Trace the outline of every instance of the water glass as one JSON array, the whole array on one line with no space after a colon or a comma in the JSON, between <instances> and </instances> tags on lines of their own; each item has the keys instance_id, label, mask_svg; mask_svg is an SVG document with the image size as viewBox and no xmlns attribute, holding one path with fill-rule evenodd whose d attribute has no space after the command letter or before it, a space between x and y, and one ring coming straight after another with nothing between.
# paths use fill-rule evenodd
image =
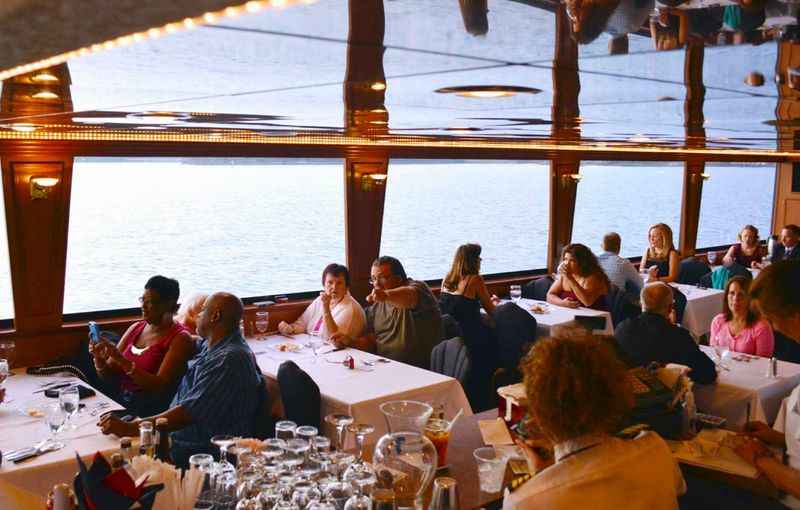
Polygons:
<instances>
[{"instance_id":1,"label":"water glass","mask_svg":"<svg viewBox=\"0 0 800 510\"><path fill-rule=\"evenodd\" d=\"M68 421L71 421L73 417L77 412L79 408L79 391L77 386L73 385L61 389L58 393L59 404L62 410L66 415Z\"/></svg>"},{"instance_id":2,"label":"water glass","mask_svg":"<svg viewBox=\"0 0 800 510\"><path fill-rule=\"evenodd\" d=\"M277 422L275 426L275 438L284 440L285 441L295 438L295 432L297 428L297 424L295 422L288 420L283 420Z\"/></svg>"},{"instance_id":3,"label":"water glass","mask_svg":"<svg viewBox=\"0 0 800 510\"><path fill-rule=\"evenodd\" d=\"M11 365L13 364L15 351L15 341L0 341L0 358L7 360L8 364Z\"/></svg>"},{"instance_id":4,"label":"water glass","mask_svg":"<svg viewBox=\"0 0 800 510\"><path fill-rule=\"evenodd\" d=\"M319 436L314 437L312 442L312 446L315 451L323 453L331 451L331 443L330 439L324 436L317 435Z\"/></svg>"},{"instance_id":5,"label":"water glass","mask_svg":"<svg viewBox=\"0 0 800 510\"><path fill-rule=\"evenodd\" d=\"M520 285L511 285L509 288L509 294L512 301L517 302L518 302L522 295L522 290Z\"/></svg>"},{"instance_id":6,"label":"water glass","mask_svg":"<svg viewBox=\"0 0 800 510\"><path fill-rule=\"evenodd\" d=\"M255 320L254 324L259 337L262 338L265 336L268 330L269 322L269 312L265 310L260 310L260 309L255 312Z\"/></svg>"},{"instance_id":7,"label":"water glass","mask_svg":"<svg viewBox=\"0 0 800 510\"><path fill-rule=\"evenodd\" d=\"M709 265L713 266L716 265L717 259L717 252L715 251L709 251L708 253L707 251L707 256Z\"/></svg>"},{"instance_id":8,"label":"water glass","mask_svg":"<svg viewBox=\"0 0 800 510\"><path fill-rule=\"evenodd\" d=\"M58 403L47 404L44 409L45 413L46 423L51 435L49 441L50 446L54 449L59 449L64 447L64 443L57 440L57 435L62 429L66 420L66 415Z\"/></svg>"},{"instance_id":9,"label":"water glass","mask_svg":"<svg viewBox=\"0 0 800 510\"><path fill-rule=\"evenodd\" d=\"M479 478L479 484L481 492L494 493L498 492L502 489L507 459L504 455L498 454L493 447L482 447L474 450L473 454L476 460Z\"/></svg>"},{"instance_id":10,"label":"water glass","mask_svg":"<svg viewBox=\"0 0 800 510\"><path fill-rule=\"evenodd\" d=\"M4 359L0 359L0 388L4 383L4 382L8 377L10 373L10 368L8 360Z\"/></svg>"}]
</instances>

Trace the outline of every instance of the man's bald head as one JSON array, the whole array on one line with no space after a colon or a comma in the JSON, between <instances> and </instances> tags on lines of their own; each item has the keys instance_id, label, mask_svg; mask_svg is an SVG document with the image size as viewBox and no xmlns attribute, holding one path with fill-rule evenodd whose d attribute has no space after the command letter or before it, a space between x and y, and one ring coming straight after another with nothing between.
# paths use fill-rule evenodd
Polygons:
<instances>
[{"instance_id":1,"label":"man's bald head","mask_svg":"<svg viewBox=\"0 0 800 510\"><path fill-rule=\"evenodd\" d=\"M198 333L204 337L220 335L224 337L239 328L240 322L243 315L244 307L242 301L235 295L225 292L217 292L209 296L206 300L198 320Z\"/></svg>"},{"instance_id":2,"label":"man's bald head","mask_svg":"<svg viewBox=\"0 0 800 510\"><path fill-rule=\"evenodd\" d=\"M643 311L654 313L667 317L669 315L673 302L673 293L670 286L662 282L655 282L646 285L642 290L640 296Z\"/></svg>"}]
</instances>

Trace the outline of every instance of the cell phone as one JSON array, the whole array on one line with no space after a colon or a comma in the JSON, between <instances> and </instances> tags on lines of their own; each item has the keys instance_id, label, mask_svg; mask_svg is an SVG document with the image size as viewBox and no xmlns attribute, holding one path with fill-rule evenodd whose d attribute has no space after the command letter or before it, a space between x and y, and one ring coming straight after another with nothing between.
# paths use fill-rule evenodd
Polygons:
<instances>
[{"instance_id":1,"label":"cell phone","mask_svg":"<svg viewBox=\"0 0 800 510\"><path fill-rule=\"evenodd\" d=\"M696 417L697 421L701 423L704 427L715 428L719 428L725 425L726 419L722 417L701 413L696 413Z\"/></svg>"},{"instance_id":2,"label":"cell phone","mask_svg":"<svg viewBox=\"0 0 800 510\"><path fill-rule=\"evenodd\" d=\"M95 321L89 321L88 325L90 336L90 341L94 344L99 343L101 338L100 333L99 327L97 325Z\"/></svg>"}]
</instances>

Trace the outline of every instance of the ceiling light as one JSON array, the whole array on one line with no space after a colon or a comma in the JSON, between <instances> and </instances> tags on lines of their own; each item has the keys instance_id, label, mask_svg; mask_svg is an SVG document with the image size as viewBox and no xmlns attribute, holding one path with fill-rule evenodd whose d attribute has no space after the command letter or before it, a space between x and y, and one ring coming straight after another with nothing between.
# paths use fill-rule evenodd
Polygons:
<instances>
[{"instance_id":1,"label":"ceiling light","mask_svg":"<svg viewBox=\"0 0 800 510\"><path fill-rule=\"evenodd\" d=\"M29 124L12 124L8 127L13 130L18 132L22 132L26 133L35 131L37 129L36 126Z\"/></svg>"},{"instance_id":2,"label":"ceiling light","mask_svg":"<svg viewBox=\"0 0 800 510\"><path fill-rule=\"evenodd\" d=\"M55 100L59 99L59 95L51 91L46 90L42 90L31 95L31 98L36 99Z\"/></svg>"},{"instance_id":3,"label":"ceiling light","mask_svg":"<svg viewBox=\"0 0 800 510\"><path fill-rule=\"evenodd\" d=\"M446 94L456 94L463 97L474 98L488 98L509 97L518 94L537 94L543 91L539 89L528 87L504 85L476 85L474 86L462 86L446 87L438 89L434 92Z\"/></svg>"},{"instance_id":4,"label":"ceiling light","mask_svg":"<svg viewBox=\"0 0 800 510\"><path fill-rule=\"evenodd\" d=\"M59 82L59 78L49 72L45 71L35 75L31 77L31 81L38 83L55 83Z\"/></svg>"}]
</instances>

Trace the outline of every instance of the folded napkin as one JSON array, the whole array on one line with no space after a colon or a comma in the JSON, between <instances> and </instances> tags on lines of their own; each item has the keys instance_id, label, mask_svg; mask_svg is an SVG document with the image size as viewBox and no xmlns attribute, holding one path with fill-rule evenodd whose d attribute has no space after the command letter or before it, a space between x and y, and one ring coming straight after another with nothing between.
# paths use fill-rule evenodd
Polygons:
<instances>
[{"instance_id":1,"label":"folded napkin","mask_svg":"<svg viewBox=\"0 0 800 510\"><path fill-rule=\"evenodd\" d=\"M486 445L507 445L514 444L507 427L505 421L498 417L493 420L479 420L478 424L483 440Z\"/></svg>"},{"instance_id":2,"label":"folded napkin","mask_svg":"<svg viewBox=\"0 0 800 510\"><path fill-rule=\"evenodd\" d=\"M132 459L131 464L138 477L137 481L142 483L163 485L163 489L156 496L152 510L192 510L201 491L204 479L204 474L196 470L190 470L185 473L181 470L170 464L141 455Z\"/></svg>"},{"instance_id":3,"label":"folded napkin","mask_svg":"<svg viewBox=\"0 0 800 510\"><path fill-rule=\"evenodd\" d=\"M125 469L113 470L107 460L99 452L96 453L91 466L88 469L80 457L76 452L76 457L79 467L79 472L74 479L73 488L78 500L78 508L82 510L111 510L126 509L138 503L139 507L145 510L151 510L156 493L162 489L163 485L152 485L145 487L141 484L134 483Z\"/></svg>"}]
</instances>

